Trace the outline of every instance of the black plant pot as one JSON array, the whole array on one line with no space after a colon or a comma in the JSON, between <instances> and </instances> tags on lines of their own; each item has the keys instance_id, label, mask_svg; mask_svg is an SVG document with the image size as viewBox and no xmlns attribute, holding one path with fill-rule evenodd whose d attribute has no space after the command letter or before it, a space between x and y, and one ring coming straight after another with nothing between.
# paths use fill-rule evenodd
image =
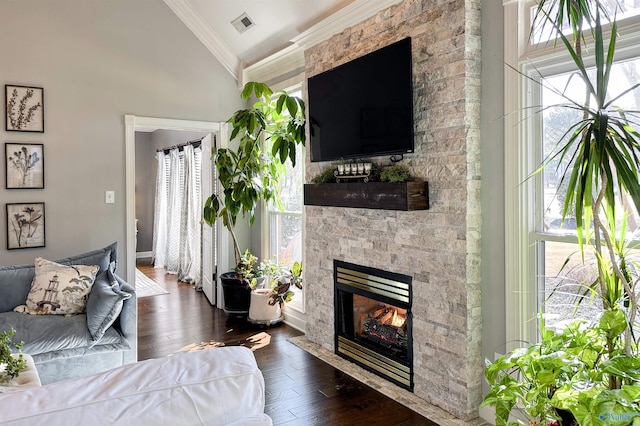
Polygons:
<instances>
[{"instance_id":1,"label":"black plant pot","mask_svg":"<svg viewBox=\"0 0 640 426\"><path fill-rule=\"evenodd\" d=\"M227 272L220 276L223 290L224 300L224 311L229 315L243 317L248 315L251 295L251 288L244 282L236 278L236 272Z\"/></svg>"},{"instance_id":2,"label":"black plant pot","mask_svg":"<svg viewBox=\"0 0 640 426\"><path fill-rule=\"evenodd\" d=\"M556 408L556 411L560 418L560 425L563 426L577 426L578 424L575 418L571 412L571 411Z\"/></svg>"}]
</instances>

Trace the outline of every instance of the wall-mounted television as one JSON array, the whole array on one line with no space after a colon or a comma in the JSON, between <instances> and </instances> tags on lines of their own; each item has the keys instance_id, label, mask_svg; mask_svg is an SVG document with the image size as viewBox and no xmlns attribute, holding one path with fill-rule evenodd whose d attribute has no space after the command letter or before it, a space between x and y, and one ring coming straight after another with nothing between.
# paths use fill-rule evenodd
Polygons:
<instances>
[{"instance_id":1,"label":"wall-mounted television","mask_svg":"<svg viewBox=\"0 0 640 426\"><path fill-rule=\"evenodd\" d=\"M411 38L406 38L308 79L308 97L311 161L315 162L410 153L414 151L413 124L413 96Z\"/></svg>"}]
</instances>

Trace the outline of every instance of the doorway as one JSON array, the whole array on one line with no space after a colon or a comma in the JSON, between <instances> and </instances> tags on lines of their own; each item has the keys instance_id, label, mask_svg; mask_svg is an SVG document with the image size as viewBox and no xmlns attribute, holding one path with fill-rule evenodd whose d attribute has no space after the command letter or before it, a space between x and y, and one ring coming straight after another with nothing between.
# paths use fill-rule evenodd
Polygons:
<instances>
[{"instance_id":1,"label":"doorway","mask_svg":"<svg viewBox=\"0 0 640 426\"><path fill-rule=\"evenodd\" d=\"M155 130L173 130L191 132L204 132L211 136L208 140L213 140L214 135L223 147L227 138L227 132L225 123L191 121L125 115L125 132L126 190L126 240L127 278L129 282L135 283L136 253L136 219L135 196L136 188L135 149L135 131L144 132ZM216 232L220 237L216 241L214 250L213 228L203 225L203 257L202 265L203 291L212 305L217 305L216 301L222 300L220 286L213 281L216 265L213 260L217 258L218 267L227 268L229 263L228 250L221 250L221 247L228 247L228 238L224 232ZM202 168L203 182L202 191L205 198L209 194L212 187L213 178L210 161L203 161ZM212 147L203 145L203 159L209 159ZM216 228L220 228L221 224L216 224Z\"/></svg>"}]
</instances>

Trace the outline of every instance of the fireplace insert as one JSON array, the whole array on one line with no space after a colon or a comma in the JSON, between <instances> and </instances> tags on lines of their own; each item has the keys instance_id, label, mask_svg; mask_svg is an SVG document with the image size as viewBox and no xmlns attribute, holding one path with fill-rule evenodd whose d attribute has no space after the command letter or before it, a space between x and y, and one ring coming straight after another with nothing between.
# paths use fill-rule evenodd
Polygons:
<instances>
[{"instance_id":1,"label":"fireplace insert","mask_svg":"<svg viewBox=\"0 0 640 426\"><path fill-rule=\"evenodd\" d=\"M413 390L412 330L411 300L412 296L412 278L409 276L340 261L334 259L335 319L335 342L336 354L355 363L372 372L408 390Z\"/></svg>"}]
</instances>

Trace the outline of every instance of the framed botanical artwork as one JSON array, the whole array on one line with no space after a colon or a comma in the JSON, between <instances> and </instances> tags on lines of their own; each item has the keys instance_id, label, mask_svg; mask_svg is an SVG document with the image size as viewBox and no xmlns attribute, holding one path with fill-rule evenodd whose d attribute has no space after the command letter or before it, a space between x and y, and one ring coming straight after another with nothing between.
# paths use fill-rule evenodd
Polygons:
<instances>
[{"instance_id":1,"label":"framed botanical artwork","mask_svg":"<svg viewBox=\"0 0 640 426\"><path fill-rule=\"evenodd\" d=\"M33 132L44 133L44 89L40 87L32 87L12 85L5 85L5 99L6 131Z\"/></svg>"},{"instance_id":2,"label":"framed botanical artwork","mask_svg":"<svg viewBox=\"0 0 640 426\"><path fill-rule=\"evenodd\" d=\"M10 143L5 143L5 153L6 189L19 189L44 188L44 157L43 144L27 143Z\"/></svg>"},{"instance_id":3,"label":"framed botanical artwork","mask_svg":"<svg viewBox=\"0 0 640 426\"><path fill-rule=\"evenodd\" d=\"M37 202L35 203L14 203L6 204L7 220L7 250L16 249L33 248L45 246L45 207L43 202Z\"/></svg>"}]
</instances>

